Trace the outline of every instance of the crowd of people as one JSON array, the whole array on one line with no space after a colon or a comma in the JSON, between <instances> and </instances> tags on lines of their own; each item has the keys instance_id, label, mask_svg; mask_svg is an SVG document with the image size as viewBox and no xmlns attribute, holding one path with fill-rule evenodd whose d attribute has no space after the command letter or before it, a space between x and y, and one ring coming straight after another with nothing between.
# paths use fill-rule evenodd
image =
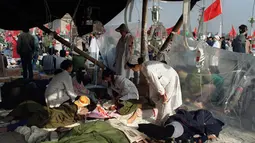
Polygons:
<instances>
[{"instance_id":1,"label":"crowd of people","mask_svg":"<svg viewBox=\"0 0 255 143\"><path fill-rule=\"evenodd\" d=\"M251 54L252 52L252 37L249 37L248 34L248 29L246 25L240 25L239 28L239 33L236 37L232 37L230 36L227 38L223 37L225 36L220 37L219 35L211 36L207 37L206 41L208 45L212 47L226 50L235 52L242 53Z\"/></svg>"},{"instance_id":2,"label":"crowd of people","mask_svg":"<svg viewBox=\"0 0 255 143\"><path fill-rule=\"evenodd\" d=\"M72 60L68 59L64 48L58 53L53 47L49 48L47 53L40 59L43 71L47 74L54 74L49 83L44 93L45 107L40 103L26 101L13 110L3 121L10 121L14 119L21 120L26 120L26 122L20 122L16 127L10 126L0 129L3 131L11 131L22 125L57 128L77 122L79 120L83 120L84 116L97 109L101 113L105 113L104 110L116 111L120 115L130 115L126 122L131 125L138 117L149 118L155 118L154 122L148 126L140 124L138 130L153 138L166 140L170 138L174 138L180 140L188 140L192 138L197 134L200 141L217 138L224 124L220 121L214 118L211 113L204 110L200 110L191 112L182 107L183 101L182 97L181 82L179 75L179 71L170 66L164 61L147 61L142 57L134 55L133 50L134 38L130 33L125 24L121 24L116 30L121 36L116 47L116 58L114 63L115 71L107 68L103 71L102 80L108 83L108 92L107 96L111 98L111 105L108 109L103 109L99 97L95 92L91 91L84 86L90 82L86 79L91 78L85 66L85 59L78 55L72 55ZM17 45L17 51L20 56L23 70L23 75L24 79L28 78L33 80L33 59L38 56L34 37L25 28L18 38ZM150 109L145 108L138 91L137 84L132 80L138 72L144 75L149 86L149 95L148 99L152 106ZM160 135L156 134L154 135L150 132L156 128L159 132L168 131ZM210 120L210 126L200 121L206 118ZM208 115L190 119L194 115ZM213 45L218 46L223 44L215 41ZM199 130L196 129L192 130L189 126L196 128L199 123ZM214 39L220 41L219 36ZM184 120L193 121L188 123ZM96 33L100 36L101 33Z\"/></svg>"}]
</instances>

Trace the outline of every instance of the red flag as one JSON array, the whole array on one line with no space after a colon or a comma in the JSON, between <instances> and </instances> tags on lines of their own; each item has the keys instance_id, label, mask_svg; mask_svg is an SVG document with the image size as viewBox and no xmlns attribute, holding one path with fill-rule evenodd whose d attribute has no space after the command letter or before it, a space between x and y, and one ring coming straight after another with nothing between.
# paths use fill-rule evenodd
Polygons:
<instances>
[{"instance_id":1,"label":"red flag","mask_svg":"<svg viewBox=\"0 0 255 143\"><path fill-rule=\"evenodd\" d=\"M254 29L253 36L254 38L255 36L255 31Z\"/></svg>"},{"instance_id":2,"label":"red flag","mask_svg":"<svg viewBox=\"0 0 255 143\"><path fill-rule=\"evenodd\" d=\"M21 31L12 31L12 36L17 36L20 32Z\"/></svg>"},{"instance_id":3,"label":"red flag","mask_svg":"<svg viewBox=\"0 0 255 143\"><path fill-rule=\"evenodd\" d=\"M20 58L19 54L17 52L17 43L16 38L15 40L13 36L12 38L12 46L13 58Z\"/></svg>"},{"instance_id":4,"label":"red flag","mask_svg":"<svg viewBox=\"0 0 255 143\"><path fill-rule=\"evenodd\" d=\"M61 33L60 32L60 28L57 28L56 31L57 34Z\"/></svg>"},{"instance_id":5,"label":"red flag","mask_svg":"<svg viewBox=\"0 0 255 143\"><path fill-rule=\"evenodd\" d=\"M173 27L166 29L168 34L169 35L172 31L174 27ZM177 33L178 34L180 34L180 28Z\"/></svg>"},{"instance_id":6,"label":"red flag","mask_svg":"<svg viewBox=\"0 0 255 143\"><path fill-rule=\"evenodd\" d=\"M194 31L193 31L196 36L197 34L197 28L195 27Z\"/></svg>"},{"instance_id":7,"label":"red flag","mask_svg":"<svg viewBox=\"0 0 255 143\"><path fill-rule=\"evenodd\" d=\"M172 32L173 28L173 27L167 29L166 28L168 35Z\"/></svg>"},{"instance_id":8,"label":"red flag","mask_svg":"<svg viewBox=\"0 0 255 143\"><path fill-rule=\"evenodd\" d=\"M72 25L68 24L66 26L67 31L69 32L71 30L71 26Z\"/></svg>"},{"instance_id":9,"label":"red flag","mask_svg":"<svg viewBox=\"0 0 255 143\"><path fill-rule=\"evenodd\" d=\"M204 12L204 22L205 22L209 21L213 19L219 15L223 13L222 12L221 0L217 0L209 6Z\"/></svg>"},{"instance_id":10,"label":"red flag","mask_svg":"<svg viewBox=\"0 0 255 143\"><path fill-rule=\"evenodd\" d=\"M229 34L230 37L234 37L238 34L237 33L233 25L232 24L231 32L230 30Z\"/></svg>"}]
</instances>

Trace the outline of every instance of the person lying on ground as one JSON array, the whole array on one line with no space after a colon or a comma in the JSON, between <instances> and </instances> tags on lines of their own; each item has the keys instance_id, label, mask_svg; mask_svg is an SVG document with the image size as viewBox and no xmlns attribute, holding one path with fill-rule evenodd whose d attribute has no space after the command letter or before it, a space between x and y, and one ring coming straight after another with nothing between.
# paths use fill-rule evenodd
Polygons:
<instances>
[{"instance_id":1,"label":"person lying on ground","mask_svg":"<svg viewBox=\"0 0 255 143\"><path fill-rule=\"evenodd\" d=\"M71 125L78 122L79 121L84 120L84 116L90 111L94 110L96 106L92 105L90 105L90 101L88 97L86 96L80 96L80 98L73 103L71 102L66 102L55 108L49 108L41 105L33 101L27 101L22 103L5 117L2 121L6 122L10 122L13 120L19 120L19 122L15 124L11 124L5 128L0 128L0 132L13 131L18 127L20 126L24 126L25 125L29 127L33 126L37 126L39 128L50 128L48 129L63 127Z\"/></svg>"},{"instance_id":2,"label":"person lying on ground","mask_svg":"<svg viewBox=\"0 0 255 143\"><path fill-rule=\"evenodd\" d=\"M81 95L85 95L90 98L91 101L97 104L98 103L98 99L95 97L97 97L95 92L93 92L87 89L84 85L84 81L88 79L88 76L86 71L85 68L79 68L76 73L76 74L73 78L72 80L75 93L79 96Z\"/></svg>"},{"instance_id":3,"label":"person lying on ground","mask_svg":"<svg viewBox=\"0 0 255 143\"><path fill-rule=\"evenodd\" d=\"M137 89L133 82L123 76L117 75L112 71L109 69L103 71L103 75L102 76L103 80L109 83L109 91L110 97L111 95L114 103L115 103L116 107L117 110L120 115L127 115L133 112L138 108L142 108L140 107L143 105L139 104L139 94ZM111 109L115 109L114 107Z\"/></svg>"},{"instance_id":4,"label":"person lying on ground","mask_svg":"<svg viewBox=\"0 0 255 143\"><path fill-rule=\"evenodd\" d=\"M141 71L146 78L149 85L149 96L151 100L155 103L157 110L158 108L158 113L156 121L156 124L161 124L166 120L168 116L174 114L174 110L181 106L182 104L182 96L180 82L179 77L176 71L170 66L162 62L156 61L144 61L144 59L143 58L139 58L134 56L135 57L130 58L126 65L134 71L136 72Z\"/></svg>"},{"instance_id":5,"label":"person lying on ground","mask_svg":"<svg viewBox=\"0 0 255 143\"><path fill-rule=\"evenodd\" d=\"M72 78L71 78L70 74L72 71L72 61L68 60L66 60L61 63L61 69L63 70L58 70L53 74L55 74L54 76L47 87L46 91L45 92L45 98L47 106L51 108L58 107L63 103L69 100L73 101L74 102L77 95L75 94L72 82Z\"/></svg>"},{"instance_id":6,"label":"person lying on ground","mask_svg":"<svg viewBox=\"0 0 255 143\"><path fill-rule=\"evenodd\" d=\"M204 142L207 140L212 140L217 138L224 125L225 124L221 121L213 117L211 112L204 110L189 111L180 108L176 110L176 114L173 115L168 117L167 121L161 126L156 125L152 124L139 124L139 126L138 130L141 132L145 133L148 137L153 138L159 140L167 140L173 138L176 140L174 141L180 141L180 140L185 142L189 140L197 141L200 140Z\"/></svg>"}]
</instances>

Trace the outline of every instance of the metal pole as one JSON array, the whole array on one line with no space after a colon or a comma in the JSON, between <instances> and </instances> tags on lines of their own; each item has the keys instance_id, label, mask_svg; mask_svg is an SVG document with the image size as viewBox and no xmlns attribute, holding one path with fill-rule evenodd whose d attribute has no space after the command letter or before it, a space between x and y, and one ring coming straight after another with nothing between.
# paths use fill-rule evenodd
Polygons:
<instances>
[{"instance_id":1,"label":"metal pole","mask_svg":"<svg viewBox=\"0 0 255 143\"><path fill-rule=\"evenodd\" d=\"M99 66L100 68L104 69L105 67L103 63L101 62L100 62L89 55L75 46L75 45L72 44L61 37L57 35L57 33L52 31L46 27L44 26L40 26L37 28L39 28L46 33L53 33L55 39L57 40L64 45L70 48L73 48L73 50L90 61L95 64Z\"/></svg>"},{"instance_id":2,"label":"metal pole","mask_svg":"<svg viewBox=\"0 0 255 143\"><path fill-rule=\"evenodd\" d=\"M250 20L251 26L251 37L253 33L253 29L254 19L254 14L255 4L255 0L254 0L253 5L252 12L252 16Z\"/></svg>"},{"instance_id":3,"label":"metal pole","mask_svg":"<svg viewBox=\"0 0 255 143\"><path fill-rule=\"evenodd\" d=\"M147 30L146 26L147 22L147 10L148 0L143 0L142 13L142 24L141 39L141 57L145 58L148 54L147 43L146 45L147 41Z\"/></svg>"},{"instance_id":4,"label":"metal pole","mask_svg":"<svg viewBox=\"0 0 255 143\"><path fill-rule=\"evenodd\" d=\"M204 18L204 13L205 7L204 6L199 10L201 10L200 19L199 20L198 33L198 39L202 39L201 38L204 34L204 26L205 22L204 24L204 20L203 16Z\"/></svg>"},{"instance_id":5,"label":"metal pole","mask_svg":"<svg viewBox=\"0 0 255 143\"><path fill-rule=\"evenodd\" d=\"M167 38L163 45L162 46L159 53L157 54L160 54L160 52L165 50L168 46L172 40L173 36L173 33L171 33ZM178 31L180 28L183 22L183 15L181 15L174 27L173 30L173 32L178 32ZM192 0L191 3L190 8L192 11L192 8L196 5L197 1L200 1L198 0Z\"/></svg>"}]
</instances>

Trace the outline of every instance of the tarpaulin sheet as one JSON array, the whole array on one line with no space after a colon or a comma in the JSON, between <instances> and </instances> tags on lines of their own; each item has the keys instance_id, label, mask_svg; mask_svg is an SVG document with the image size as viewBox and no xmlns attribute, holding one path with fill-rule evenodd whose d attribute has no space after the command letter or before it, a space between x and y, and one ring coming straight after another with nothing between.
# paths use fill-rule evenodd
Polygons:
<instances>
[{"instance_id":1,"label":"tarpaulin sheet","mask_svg":"<svg viewBox=\"0 0 255 143\"><path fill-rule=\"evenodd\" d=\"M178 73L180 78L183 96L183 100L186 105L198 105L194 107L203 107L212 111L217 111L217 113L240 122L234 122L234 124L238 124L239 127L244 127L248 129L253 129L255 116L253 110L255 106L255 100L254 96L255 90L255 57L251 55L241 53L237 53L220 49L210 47L203 41L197 41L188 39L188 48L185 47L183 37L179 35L175 35L169 52L165 53L165 59ZM199 49L201 57L197 59L197 49ZM226 120L226 122L230 122L230 120ZM203 104L196 104L201 103Z\"/></svg>"},{"instance_id":2,"label":"tarpaulin sheet","mask_svg":"<svg viewBox=\"0 0 255 143\"><path fill-rule=\"evenodd\" d=\"M163 51L157 59L160 60L164 60L173 67L178 73L180 78L183 96L183 102L190 107L202 106L207 109L220 115L226 124L231 124L238 127L244 127L250 130L255 129L255 114L253 110L255 107L255 99L253 95L255 92L255 58L251 55L239 53L213 48L207 45L207 43L203 41L196 41L191 38L188 38L188 48L185 47L184 41L182 36L176 35L171 43L170 50ZM115 47L121 35L114 30L120 25L105 25L106 33L101 38L96 41L100 43L99 49L105 65L114 70L113 64L115 59ZM140 49L140 35L138 34L140 30L140 23L134 23L130 24L127 24L133 36L135 36L135 45L134 49L139 55ZM199 73L196 60L196 56L197 50L198 48L201 54L199 64L201 68Z\"/></svg>"}]
</instances>

